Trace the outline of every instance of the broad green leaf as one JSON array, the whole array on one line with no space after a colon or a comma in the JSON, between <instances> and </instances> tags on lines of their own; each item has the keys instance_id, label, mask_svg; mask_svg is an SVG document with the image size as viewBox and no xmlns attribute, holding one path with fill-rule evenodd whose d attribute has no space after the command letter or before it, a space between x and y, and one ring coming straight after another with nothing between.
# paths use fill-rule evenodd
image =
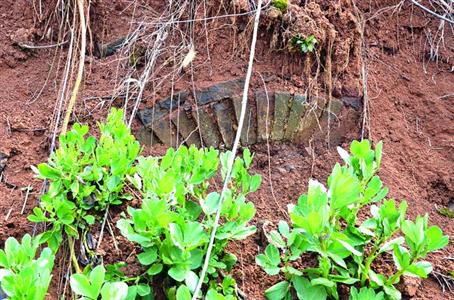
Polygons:
<instances>
[{"instance_id":1,"label":"broad green leaf","mask_svg":"<svg viewBox=\"0 0 454 300\"><path fill-rule=\"evenodd\" d=\"M87 297L93 299L97 299L98 295L99 295L99 291L92 287L88 279L85 275L81 274L73 274L70 279L70 285L72 290L78 295Z\"/></svg>"},{"instance_id":2,"label":"broad green leaf","mask_svg":"<svg viewBox=\"0 0 454 300\"><path fill-rule=\"evenodd\" d=\"M194 293L195 289L196 289L199 278L196 273L192 272L194 271L189 271L186 275L185 279L185 283L186 285L189 289L191 293Z\"/></svg>"},{"instance_id":3,"label":"broad green leaf","mask_svg":"<svg viewBox=\"0 0 454 300\"><path fill-rule=\"evenodd\" d=\"M277 300L284 299L289 292L290 288L290 283L286 281L283 281L276 284L269 288L265 291L265 297L270 300Z\"/></svg>"},{"instance_id":4,"label":"broad green leaf","mask_svg":"<svg viewBox=\"0 0 454 300\"><path fill-rule=\"evenodd\" d=\"M439 227L435 226L433 226L428 229L427 229L425 234L427 242L427 251L429 252L438 250L448 245L449 241L449 240L448 236L444 236L442 231Z\"/></svg>"},{"instance_id":5,"label":"broad green leaf","mask_svg":"<svg viewBox=\"0 0 454 300\"><path fill-rule=\"evenodd\" d=\"M427 278L427 276L431 273L432 269L432 264L426 261L421 261L413 264L409 266L405 269L405 271L404 275L406 275L414 277Z\"/></svg>"},{"instance_id":6,"label":"broad green leaf","mask_svg":"<svg viewBox=\"0 0 454 300\"><path fill-rule=\"evenodd\" d=\"M175 183L175 179L174 175L170 172L168 172L162 177L159 183L159 191L164 194L167 194L171 192L174 188Z\"/></svg>"},{"instance_id":7,"label":"broad green leaf","mask_svg":"<svg viewBox=\"0 0 454 300\"><path fill-rule=\"evenodd\" d=\"M260 186L262 181L262 177L260 175L256 174L251 177L250 188L249 187L249 192L252 192L250 193L257 191Z\"/></svg>"},{"instance_id":8,"label":"broad green leaf","mask_svg":"<svg viewBox=\"0 0 454 300\"><path fill-rule=\"evenodd\" d=\"M114 282L112 283L105 283L101 291L102 300L125 300L128 294L128 287L126 283L122 282Z\"/></svg>"},{"instance_id":9,"label":"broad green leaf","mask_svg":"<svg viewBox=\"0 0 454 300\"><path fill-rule=\"evenodd\" d=\"M326 278L319 277L311 280L311 285L315 286L318 285L327 286L325 287L331 288L336 286L336 283Z\"/></svg>"},{"instance_id":10,"label":"broad green leaf","mask_svg":"<svg viewBox=\"0 0 454 300\"><path fill-rule=\"evenodd\" d=\"M178 265L171 267L168 272L169 276L171 277L175 280L179 282L182 282L186 277L188 272L190 271L189 268Z\"/></svg>"},{"instance_id":11,"label":"broad green leaf","mask_svg":"<svg viewBox=\"0 0 454 300\"><path fill-rule=\"evenodd\" d=\"M107 186L110 192L112 192L116 190L121 182L121 180L120 176L116 175L113 175L115 176L110 177L107 182Z\"/></svg>"},{"instance_id":12,"label":"broad green leaf","mask_svg":"<svg viewBox=\"0 0 454 300\"><path fill-rule=\"evenodd\" d=\"M330 177L330 185L329 185L331 196L331 201L332 209L337 210L347 206L358 201L360 195L361 187L360 183L356 177L348 172L342 170L340 166L337 164L334 169Z\"/></svg>"},{"instance_id":13,"label":"broad green leaf","mask_svg":"<svg viewBox=\"0 0 454 300\"><path fill-rule=\"evenodd\" d=\"M205 200L201 200L201 205L203 210L206 215L210 215L216 212L219 205L220 196L219 193L215 192L209 193Z\"/></svg>"},{"instance_id":14,"label":"broad green leaf","mask_svg":"<svg viewBox=\"0 0 454 300\"><path fill-rule=\"evenodd\" d=\"M105 276L105 271L104 267L100 265L100 266L95 267L90 273L90 276L89 276L93 291L96 291L98 295L104 282Z\"/></svg>"},{"instance_id":15,"label":"broad green leaf","mask_svg":"<svg viewBox=\"0 0 454 300\"><path fill-rule=\"evenodd\" d=\"M149 248L145 249L145 251L137 255L137 257L139 261L142 265L150 265L155 262L158 256L157 251L157 250L154 246L153 248Z\"/></svg>"},{"instance_id":16,"label":"broad green leaf","mask_svg":"<svg viewBox=\"0 0 454 300\"><path fill-rule=\"evenodd\" d=\"M288 223L284 221L280 220L278 224L278 227L279 233L287 239L289 239L290 235L290 229Z\"/></svg>"},{"instance_id":17,"label":"broad green leaf","mask_svg":"<svg viewBox=\"0 0 454 300\"><path fill-rule=\"evenodd\" d=\"M191 300L191 293L188 287L184 285L181 285L177 290L176 295L176 299L179 300Z\"/></svg>"},{"instance_id":18,"label":"broad green leaf","mask_svg":"<svg viewBox=\"0 0 454 300\"><path fill-rule=\"evenodd\" d=\"M148 275L153 276L158 274L162 271L163 267L163 265L161 264L153 264L147 271L147 273Z\"/></svg>"},{"instance_id":19,"label":"broad green leaf","mask_svg":"<svg viewBox=\"0 0 454 300\"><path fill-rule=\"evenodd\" d=\"M383 286L385 292L390 298L390 299L394 300L401 299L402 297L400 291L395 288L394 286L390 285L387 285Z\"/></svg>"},{"instance_id":20,"label":"broad green leaf","mask_svg":"<svg viewBox=\"0 0 454 300\"><path fill-rule=\"evenodd\" d=\"M293 276L292 279L292 284L295 289L297 293L298 299L311 300L324 300L327 298L327 294L325 288L322 286L313 286L309 281L309 280L301 276Z\"/></svg>"},{"instance_id":21,"label":"broad green leaf","mask_svg":"<svg viewBox=\"0 0 454 300\"><path fill-rule=\"evenodd\" d=\"M394 247L394 245L400 245L404 242L404 238L403 237L399 237L388 241L382 245L378 252L379 253L381 253L389 251L393 249Z\"/></svg>"},{"instance_id":22,"label":"broad green leaf","mask_svg":"<svg viewBox=\"0 0 454 300\"><path fill-rule=\"evenodd\" d=\"M285 248L286 246L286 244L284 240L283 240L281 235L275 230L273 230L269 232L270 241L269 242L273 244L275 246L279 248Z\"/></svg>"}]
</instances>

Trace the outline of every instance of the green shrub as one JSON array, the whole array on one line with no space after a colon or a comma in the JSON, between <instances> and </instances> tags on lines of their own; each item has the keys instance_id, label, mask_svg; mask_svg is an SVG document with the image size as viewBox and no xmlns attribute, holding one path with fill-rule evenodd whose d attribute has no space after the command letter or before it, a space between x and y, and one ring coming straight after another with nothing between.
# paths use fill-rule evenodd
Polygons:
<instances>
[{"instance_id":1,"label":"green shrub","mask_svg":"<svg viewBox=\"0 0 454 300\"><path fill-rule=\"evenodd\" d=\"M272 0L272 6L278 9L282 12L285 12L287 10L288 6L288 0Z\"/></svg>"},{"instance_id":2,"label":"green shrub","mask_svg":"<svg viewBox=\"0 0 454 300\"><path fill-rule=\"evenodd\" d=\"M137 257L139 262L147 268L146 275L141 280L147 282L159 275L167 285L165 289L169 299L190 299L197 283L209 240L209 235L214 225L214 220L220 197L210 184L212 178L216 175L221 164L221 177L225 177L227 161L232 154L228 152L219 155L218 151L211 149L199 150L193 146L189 148L182 146L177 150L169 149L164 157L160 158L153 157L139 158L136 175L128 177L132 184L140 191L143 198L140 208L128 208L129 218L122 218L117 225L123 235L131 241L138 244L142 250ZM255 232L256 228L248 224L255 214L255 208L252 202L246 202L246 196L258 189L262 178L258 175L250 176L247 170L251 164L252 156L246 148L242 158L236 157L231 181L222 206L221 223L218 229L207 276L204 280L209 299L225 299L215 296L220 294L227 299L231 299L234 288L229 288L235 282L232 278L221 280L221 273L228 274L231 270L237 259L233 254L226 252L225 248L230 241L244 239Z\"/></svg>"},{"instance_id":3,"label":"green shrub","mask_svg":"<svg viewBox=\"0 0 454 300\"><path fill-rule=\"evenodd\" d=\"M292 47L296 48L298 51L304 54L307 53L312 53L314 50L317 43L317 40L316 40L314 35L310 35L310 36L306 38L299 35L296 35L291 38L290 42Z\"/></svg>"},{"instance_id":4,"label":"green shrub","mask_svg":"<svg viewBox=\"0 0 454 300\"><path fill-rule=\"evenodd\" d=\"M27 233L20 244L15 238L10 237L6 240L4 250L0 250L0 276L1 288L10 300L41 300L45 298L51 278L51 274L53 267L55 258L50 249L46 248L42 250L39 257L35 259L39 246L39 239L32 239Z\"/></svg>"},{"instance_id":5,"label":"green shrub","mask_svg":"<svg viewBox=\"0 0 454 300\"><path fill-rule=\"evenodd\" d=\"M292 228L284 221L279 222L278 231L269 232L270 242L264 253L257 256L256 261L269 275L284 274L285 279L268 289L265 293L266 298L276 300L290 298L293 289L300 300L313 297L317 299L338 298L337 284L355 285L369 289L352 292L351 299L357 299L376 290L382 291L391 299L400 299L401 295L394 285L398 283L402 275L426 278L432 269L431 264L423 259L431 252L445 247L448 243L448 239L437 226L428 227L428 216L418 216L415 222L405 219L407 205L404 200L399 206L394 200L383 200L388 191L376 174L380 166L382 154L382 142L372 151L368 141L354 141L350 148L350 154L339 147L339 153L344 161L343 167L337 163L328 179L328 189L314 179L309 182L308 193L299 198L297 205L289 205L289 212L292 223ZM373 262L384 253L392 253L396 269L394 273L388 276L374 272L372 266ZM318 266L314 268L299 269L295 267L302 254L307 252L314 253L318 259ZM358 218L358 212L366 206L370 208L371 217L361 222ZM403 236L397 236L400 231ZM380 293L376 297L381 298Z\"/></svg>"},{"instance_id":6,"label":"green shrub","mask_svg":"<svg viewBox=\"0 0 454 300\"><path fill-rule=\"evenodd\" d=\"M97 266L87 274L80 273L71 275L70 284L72 291L77 295L83 297L80 299L97 300L100 295L102 300L125 300L128 296L128 285L123 282L109 282L105 280L106 271L103 266Z\"/></svg>"},{"instance_id":7,"label":"green shrub","mask_svg":"<svg viewBox=\"0 0 454 300\"><path fill-rule=\"evenodd\" d=\"M48 192L41 197L40 207L36 207L28 218L31 222L49 222L53 227L42 235L43 242L47 242L54 251L59 247L64 232L71 237L78 237L80 229L85 231L87 226L95 223L95 216L91 212L102 212L110 205L117 205L132 197L123 190L127 175L135 173L134 163L140 151L140 146L122 120L123 116L122 110L112 109L105 124L99 124L100 134L99 141L93 136L86 137L90 128L86 125L75 124L70 132L60 137L59 148L50 157L48 163L43 163L33 169L39 178L50 181Z\"/></svg>"}]
</instances>

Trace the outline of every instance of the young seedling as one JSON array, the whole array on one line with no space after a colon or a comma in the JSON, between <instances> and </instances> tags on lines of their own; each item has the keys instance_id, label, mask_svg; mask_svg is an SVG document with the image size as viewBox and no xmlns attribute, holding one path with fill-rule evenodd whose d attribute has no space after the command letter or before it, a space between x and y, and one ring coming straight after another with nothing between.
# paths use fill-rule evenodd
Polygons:
<instances>
[{"instance_id":1,"label":"young seedling","mask_svg":"<svg viewBox=\"0 0 454 300\"><path fill-rule=\"evenodd\" d=\"M221 177L225 176L225 165L231 153L220 154L214 149L198 149L193 146L189 148L182 146L177 150L169 149L163 158L138 158L137 173L127 177L140 193L143 198L140 208L128 208L129 218L123 218L116 224L124 236L141 247L142 251L137 257L138 261L147 268L146 275L142 277L141 282L149 282L158 275L170 284L165 288L168 299L191 299L199 278L203 258L209 242L209 234L214 224L214 219L220 196L217 192L209 192L212 178L217 174L221 164ZM220 288L220 272L230 272L237 259L233 254L228 253L225 249L230 241L244 239L255 232L255 227L248 224L255 214L254 204L246 201L246 196L258 189L261 179L258 175L251 176L248 172L252 159L249 150L245 150L242 158L236 159L228 192L221 211L222 221L217 233L215 245L208 270L208 276L204 279L210 293L209 299L225 299L215 296L219 293L228 300L231 293L227 282L235 284L232 278L223 281Z\"/></svg>"},{"instance_id":2,"label":"young seedling","mask_svg":"<svg viewBox=\"0 0 454 300\"><path fill-rule=\"evenodd\" d=\"M20 244L15 238L10 237L6 240L4 250L0 250L0 283L1 289L8 299L17 300L41 300L45 298L52 277L51 273L53 268L55 258L50 249L46 248L42 250L39 257L35 258L40 244L38 238L32 239L30 235L26 234Z\"/></svg>"},{"instance_id":3,"label":"young seedling","mask_svg":"<svg viewBox=\"0 0 454 300\"><path fill-rule=\"evenodd\" d=\"M105 270L103 266L97 266L88 274L79 273L71 275L70 282L71 290L77 295L82 297L78 299L91 300L97 300L100 296L102 300L124 300L128 299L128 285L123 282L107 282L105 279ZM129 299L135 299L134 297Z\"/></svg>"},{"instance_id":4,"label":"young seedling","mask_svg":"<svg viewBox=\"0 0 454 300\"><path fill-rule=\"evenodd\" d=\"M59 148L50 157L48 163L43 163L33 168L38 177L49 182L49 190L41 197L40 206L33 209L33 213L27 218L33 222L46 222L51 224L50 228L41 236L42 242L46 242L55 253L66 234L69 238L70 245L74 266L79 267L74 253L74 240L79 238L81 233L85 236L89 226L94 224L97 217L111 205L118 205L133 197L125 192L126 177L135 173L134 165L141 147L123 121L123 112L114 108L108 116L105 124L99 124L100 132L99 141L93 136L86 137L90 128L85 125L75 124L70 132L60 137Z\"/></svg>"},{"instance_id":5,"label":"young seedling","mask_svg":"<svg viewBox=\"0 0 454 300\"><path fill-rule=\"evenodd\" d=\"M284 274L285 279L265 291L265 296L269 299L291 299L293 292L300 299L324 299L328 297L339 299L337 284L360 286L360 291L352 289L351 299L382 299L384 294L390 299L400 299L401 295L395 286L403 275L426 278L432 269L431 264L422 260L431 252L445 247L448 243L448 239L437 226L428 227L428 216L418 216L415 223L405 219L407 205L404 200L398 206L394 200L384 200L388 191L376 174L381 164L382 150L382 143L378 143L375 150L371 149L369 141L365 140L361 142L353 141L349 153L339 147L338 151L345 165L336 164L328 180L328 188L313 179L309 183L308 193L299 198L297 205L288 205L292 228L284 221L279 222L278 231L272 231L268 234L270 243L266 248L264 253L257 256L256 261L269 275ZM392 252L397 271L393 274L387 276L375 272L372 267L376 258L388 252ZM295 263L306 252L315 253L318 259L318 268L297 269ZM361 222L358 218L358 212L370 205L371 217ZM397 236L400 232L404 236Z\"/></svg>"},{"instance_id":6,"label":"young seedling","mask_svg":"<svg viewBox=\"0 0 454 300\"><path fill-rule=\"evenodd\" d=\"M313 52L317 43L317 41L314 35L310 35L309 37L303 37L299 35L296 35L292 37L290 41L292 46L299 50L302 54L311 53Z\"/></svg>"}]
</instances>

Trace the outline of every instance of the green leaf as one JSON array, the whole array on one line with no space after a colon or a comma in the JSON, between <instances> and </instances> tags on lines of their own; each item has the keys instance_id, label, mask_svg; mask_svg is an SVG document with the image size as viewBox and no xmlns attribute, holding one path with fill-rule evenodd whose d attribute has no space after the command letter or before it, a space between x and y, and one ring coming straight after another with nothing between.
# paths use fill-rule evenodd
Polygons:
<instances>
[{"instance_id":1,"label":"green leaf","mask_svg":"<svg viewBox=\"0 0 454 300\"><path fill-rule=\"evenodd\" d=\"M153 276L159 274L163 269L163 265L161 264L154 264L147 270L147 274L151 276Z\"/></svg>"},{"instance_id":2,"label":"green leaf","mask_svg":"<svg viewBox=\"0 0 454 300\"><path fill-rule=\"evenodd\" d=\"M90 272L90 276L89 276L93 291L96 291L98 295L104 282L105 276L105 270L103 266L97 266Z\"/></svg>"},{"instance_id":3,"label":"green leaf","mask_svg":"<svg viewBox=\"0 0 454 300\"><path fill-rule=\"evenodd\" d=\"M140 296L146 296L150 294L151 293L151 289L149 285L145 284L138 284L137 286L136 284L137 290L137 294Z\"/></svg>"},{"instance_id":4,"label":"green leaf","mask_svg":"<svg viewBox=\"0 0 454 300\"><path fill-rule=\"evenodd\" d=\"M91 215L86 215L83 217L84 219L87 223L87 224L92 225L95 223L95 217Z\"/></svg>"},{"instance_id":5,"label":"green leaf","mask_svg":"<svg viewBox=\"0 0 454 300\"><path fill-rule=\"evenodd\" d=\"M109 191L112 192L116 190L121 181L121 180L120 176L116 175L111 177L110 177L107 182L107 186Z\"/></svg>"},{"instance_id":6,"label":"green leaf","mask_svg":"<svg viewBox=\"0 0 454 300\"><path fill-rule=\"evenodd\" d=\"M382 246L379 250L378 253L381 253L389 251L393 249L394 247L394 245L400 245L404 242L404 238L403 237L399 237L388 241L384 244Z\"/></svg>"},{"instance_id":7,"label":"green leaf","mask_svg":"<svg viewBox=\"0 0 454 300\"><path fill-rule=\"evenodd\" d=\"M196 273L192 272L194 271L189 271L186 276L185 279L185 283L186 285L189 289L191 293L194 293L195 289L196 289L199 278Z\"/></svg>"},{"instance_id":8,"label":"green leaf","mask_svg":"<svg viewBox=\"0 0 454 300\"><path fill-rule=\"evenodd\" d=\"M252 192L250 193L257 191L261 184L262 180L262 179L261 175L257 174L252 176L250 184L249 192Z\"/></svg>"},{"instance_id":9,"label":"green leaf","mask_svg":"<svg viewBox=\"0 0 454 300\"><path fill-rule=\"evenodd\" d=\"M268 299L273 300L277 300L284 299L289 292L290 290L290 283L286 281L283 281L276 284L269 288L265 291L265 297Z\"/></svg>"},{"instance_id":10,"label":"green leaf","mask_svg":"<svg viewBox=\"0 0 454 300\"><path fill-rule=\"evenodd\" d=\"M309 281L309 280L301 276L293 276L292 279L292 283L297 293L298 299L311 300L324 300L327 298L327 294L325 288L322 286L313 286Z\"/></svg>"},{"instance_id":11,"label":"green leaf","mask_svg":"<svg viewBox=\"0 0 454 300\"><path fill-rule=\"evenodd\" d=\"M181 285L177 290L176 295L176 299L179 300L191 300L191 295L190 291L188 287L184 285Z\"/></svg>"},{"instance_id":12,"label":"green leaf","mask_svg":"<svg viewBox=\"0 0 454 300\"><path fill-rule=\"evenodd\" d=\"M42 177L53 180L57 180L61 178L62 176L61 171L57 170L57 169L52 167L47 164L39 164L38 167L39 173Z\"/></svg>"},{"instance_id":13,"label":"green leaf","mask_svg":"<svg viewBox=\"0 0 454 300\"><path fill-rule=\"evenodd\" d=\"M102 288L101 292L102 300L122 300L126 299L128 292L128 287L126 283L122 282L114 282L112 283L106 283Z\"/></svg>"},{"instance_id":14,"label":"green leaf","mask_svg":"<svg viewBox=\"0 0 454 300\"><path fill-rule=\"evenodd\" d=\"M282 249L286 247L286 243L285 242L282 238L280 234L275 230L273 230L269 232L270 242L271 243L275 246Z\"/></svg>"},{"instance_id":15,"label":"green leaf","mask_svg":"<svg viewBox=\"0 0 454 300\"><path fill-rule=\"evenodd\" d=\"M336 283L326 278L319 277L321 278L316 278L311 280L311 285L315 286L320 285L325 286L329 288L335 287L336 285Z\"/></svg>"},{"instance_id":16,"label":"green leaf","mask_svg":"<svg viewBox=\"0 0 454 300\"><path fill-rule=\"evenodd\" d=\"M288 223L284 221L280 220L278 224L278 227L279 233L287 239L289 239L290 235L290 229Z\"/></svg>"},{"instance_id":17,"label":"green leaf","mask_svg":"<svg viewBox=\"0 0 454 300\"><path fill-rule=\"evenodd\" d=\"M92 287L87 277L83 274L73 274L70 279L70 285L72 290L78 295L87 297L93 299L97 299L98 295L99 295L99 291Z\"/></svg>"},{"instance_id":18,"label":"green leaf","mask_svg":"<svg viewBox=\"0 0 454 300\"><path fill-rule=\"evenodd\" d=\"M331 194L331 201L332 209L337 210L345 207L349 205L358 201L359 199L361 189L361 185L356 176L353 175L346 171L343 171L337 163L330 177L330 184L329 186Z\"/></svg>"},{"instance_id":19,"label":"green leaf","mask_svg":"<svg viewBox=\"0 0 454 300\"><path fill-rule=\"evenodd\" d=\"M256 263L264 269L267 274L272 275L276 275L280 272L280 268L278 266L280 263L280 255L279 251L274 245L270 244L266 247L264 254L261 254L257 255L256 259Z\"/></svg>"},{"instance_id":20,"label":"green leaf","mask_svg":"<svg viewBox=\"0 0 454 300\"><path fill-rule=\"evenodd\" d=\"M170 236L174 245L183 250L185 245L184 240L183 233L181 229L180 225L179 225L175 223L171 223L170 225L169 223L169 228Z\"/></svg>"},{"instance_id":21,"label":"green leaf","mask_svg":"<svg viewBox=\"0 0 454 300\"><path fill-rule=\"evenodd\" d=\"M385 292L390 298L391 299L402 299L400 291L395 288L394 286L390 285L387 285L383 286Z\"/></svg>"},{"instance_id":22,"label":"green leaf","mask_svg":"<svg viewBox=\"0 0 454 300\"><path fill-rule=\"evenodd\" d=\"M175 178L173 174L169 172L162 177L159 183L159 191L164 194L167 194L174 190L175 182Z\"/></svg>"},{"instance_id":23,"label":"green leaf","mask_svg":"<svg viewBox=\"0 0 454 300\"><path fill-rule=\"evenodd\" d=\"M425 261L421 261L413 264L409 266L405 269L404 275L406 275L414 277L427 278L427 277L430 273L432 270L432 266L430 262Z\"/></svg>"},{"instance_id":24,"label":"green leaf","mask_svg":"<svg viewBox=\"0 0 454 300\"><path fill-rule=\"evenodd\" d=\"M438 250L447 246L449 242L449 240L448 236L443 236L443 233L441 229L437 226L432 226L425 232L427 243L427 251L429 252Z\"/></svg>"},{"instance_id":25,"label":"green leaf","mask_svg":"<svg viewBox=\"0 0 454 300\"><path fill-rule=\"evenodd\" d=\"M145 251L137 255L137 257L139 261L142 265L150 265L156 261L158 254L157 255L157 250L154 246L153 248L149 248L145 249Z\"/></svg>"},{"instance_id":26,"label":"green leaf","mask_svg":"<svg viewBox=\"0 0 454 300\"><path fill-rule=\"evenodd\" d=\"M209 193L205 200L201 200L201 205L203 210L206 215L210 215L216 212L219 205L220 196L219 193L215 192Z\"/></svg>"},{"instance_id":27,"label":"green leaf","mask_svg":"<svg viewBox=\"0 0 454 300\"><path fill-rule=\"evenodd\" d=\"M171 277L175 280L179 282L182 282L186 277L188 272L190 271L189 268L183 266L177 265L172 267L171 267L168 272L169 276Z\"/></svg>"}]
</instances>

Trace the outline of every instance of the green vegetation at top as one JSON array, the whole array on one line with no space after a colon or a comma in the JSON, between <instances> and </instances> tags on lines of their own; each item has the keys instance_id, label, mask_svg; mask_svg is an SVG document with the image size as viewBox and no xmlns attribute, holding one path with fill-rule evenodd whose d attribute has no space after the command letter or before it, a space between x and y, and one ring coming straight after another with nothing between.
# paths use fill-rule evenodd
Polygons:
<instances>
[{"instance_id":1,"label":"green vegetation at top","mask_svg":"<svg viewBox=\"0 0 454 300\"><path fill-rule=\"evenodd\" d=\"M313 52L317 43L317 41L314 35L310 35L310 36L306 38L301 36L302 35L296 35L292 37L290 41L291 47L296 48L300 53L304 54Z\"/></svg>"},{"instance_id":2,"label":"green vegetation at top","mask_svg":"<svg viewBox=\"0 0 454 300\"><path fill-rule=\"evenodd\" d=\"M352 285L350 299L383 299L384 295L389 299L400 299L401 295L395 286L403 275L426 278L432 269L431 263L423 260L429 253L445 247L448 243L448 237L444 236L439 226L428 226L428 216L418 216L415 222L405 219L407 204L404 200L399 205L393 200L385 200L388 190L377 175L382 157L382 142L378 143L375 150L371 149L369 141L365 140L361 142L353 141L350 147L350 154L341 148L337 148L344 164L336 164L328 180L328 188L314 180L310 180L307 194L301 196L296 205L289 205L291 227L284 221L280 221L278 229L269 233L270 239L264 253L257 256L256 261L269 275L283 274L284 279L267 290L264 295L269 299L291 299L293 290L299 299L339 299L338 284ZM392 274L381 274L376 272L372 266L376 259L386 253L392 253L395 270ZM317 254L318 266L313 268L298 269L297 263L303 253ZM358 217L358 212L370 207L369 217L363 221ZM360 287L359 293L353 286Z\"/></svg>"},{"instance_id":3,"label":"green vegetation at top","mask_svg":"<svg viewBox=\"0 0 454 300\"><path fill-rule=\"evenodd\" d=\"M282 12L285 12L288 8L288 4L289 6L288 0L272 0L272 6L278 9Z\"/></svg>"}]
</instances>

